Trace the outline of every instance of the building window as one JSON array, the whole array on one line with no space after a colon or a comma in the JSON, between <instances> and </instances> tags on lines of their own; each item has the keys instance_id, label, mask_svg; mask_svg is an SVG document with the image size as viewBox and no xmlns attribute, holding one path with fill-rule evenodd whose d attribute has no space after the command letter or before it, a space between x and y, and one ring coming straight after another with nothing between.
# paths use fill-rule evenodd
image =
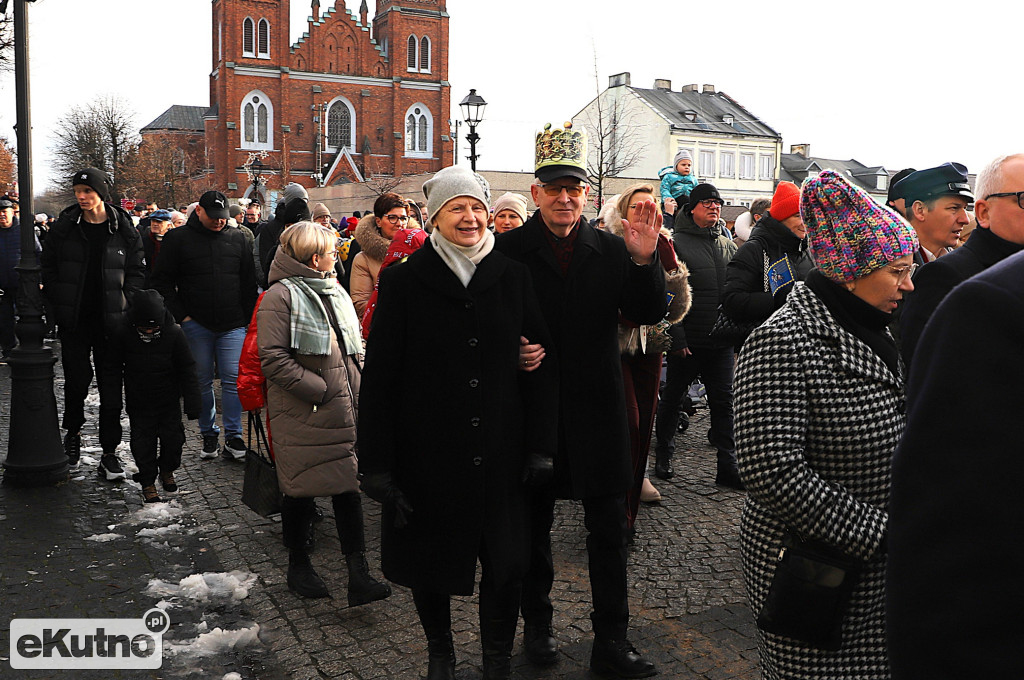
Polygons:
<instances>
[{"instance_id":1,"label":"building window","mask_svg":"<svg viewBox=\"0 0 1024 680\"><path fill-rule=\"evenodd\" d=\"M273 149L273 106L268 97L260 91L255 90L243 97L241 105L242 135L242 148L249 149Z\"/></svg>"},{"instance_id":2,"label":"building window","mask_svg":"<svg viewBox=\"0 0 1024 680\"><path fill-rule=\"evenodd\" d=\"M765 180L774 179L774 157L770 155L760 155L759 159L760 165L760 171L759 175L760 179Z\"/></svg>"},{"instance_id":3,"label":"building window","mask_svg":"<svg viewBox=\"0 0 1024 680\"><path fill-rule=\"evenodd\" d=\"M255 57L255 35L254 21L248 17L243 20L243 57Z\"/></svg>"},{"instance_id":4,"label":"building window","mask_svg":"<svg viewBox=\"0 0 1024 680\"><path fill-rule=\"evenodd\" d=\"M270 54L269 41L270 43L269 34L269 22L265 19L260 19L258 26L258 52L257 56L261 58L269 58Z\"/></svg>"},{"instance_id":5,"label":"building window","mask_svg":"<svg viewBox=\"0 0 1024 680\"><path fill-rule=\"evenodd\" d=\"M711 178L715 176L715 155L714 151L708 151L702 150L699 154L699 173L701 177Z\"/></svg>"},{"instance_id":6,"label":"building window","mask_svg":"<svg viewBox=\"0 0 1024 680\"><path fill-rule=\"evenodd\" d=\"M888 177L884 175L878 175L876 178L876 190L881 191L887 191L887 181Z\"/></svg>"},{"instance_id":7,"label":"building window","mask_svg":"<svg viewBox=\"0 0 1024 680\"><path fill-rule=\"evenodd\" d=\"M740 164L739 173L740 179L755 179L755 158L754 154L740 153Z\"/></svg>"},{"instance_id":8,"label":"building window","mask_svg":"<svg viewBox=\"0 0 1024 680\"><path fill-rule=\"evenodd\" d=\"M426 73L430 72L431 63L430 42L429 37L423 36L420 42L420 46L419 61L420 71Z\"/></svg>"},{"instance_id":9,"label":"building window","mask_svg":"<svg viewBox=\"0 0 1024 680\"><path fill-rule=\"evenodd\" d=\"M389 47L388 39L386 36L383 40L382 44L382 48L381 50L382 56L387 56L388 54L388 45Z\"/></svg>"},{"instance_id":10,"label":"building window","mask_svg":"<svg viewBox=\"0 0 1024 680\"><path fill-rule=\"evenodd\" d=\"M218 20L218 63L223 61L223 27L222 23Z\"/></svg>"},{"instance_id":11,"label":"building window","mask_svg":"<svg viewBox=\"0 0 1024 680\"><path fill-rule=\"evenodd\" d=\"M721 151L720 154L720 177L727 178L731 178L735 177L735 156L734 152Z\"/></svg>"},{"instance_id":12,"label":"building window","mask_svg":"<svg viewBox=\"0 0 1024 680\"><path fill-rule=\"evenodd\" d=\"M406 125L406 131L405 156L410 157L428 158L432 157L433 128L432 117L426 106L420 103L411 106L405 117Z\"/></svg>"},{"instance_id":13,"label":"building window","mask_svg":"<svg viewBox=\"0 0 1024 680\"><path fill-rule=\"evenodd\" d=\"M417 38L413 35L411 35L408 40L407 65L407 71L418 71L418 59L417 61L419 47Z\"/></svg>"},{"instance_id":14,"label":"building window","mask_svg":"<svg viewBox=\"0 0 1024 680\"><path fill-rule=\"evenodd\" d=\"M354 128L355 115L353 106L347 99L339 97L329 104L327 119L327 146L329 150L340 151L342 147L348 147L351 152L354 148Z\"/></svg>"}]
</instances>

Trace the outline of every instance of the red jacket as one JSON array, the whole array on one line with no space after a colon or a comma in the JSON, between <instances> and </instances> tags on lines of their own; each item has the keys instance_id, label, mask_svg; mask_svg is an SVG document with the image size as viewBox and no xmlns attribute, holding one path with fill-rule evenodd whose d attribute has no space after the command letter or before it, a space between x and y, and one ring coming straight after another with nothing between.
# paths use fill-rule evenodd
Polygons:
<instances>
[{"instance_id":1,"label":"red jacket","mask_svg":"<svg viewBox=\"0 0 1024 680\"><path fill-rule=\"evenodd\" d=\"M381 271L394 263L404 261L407 257L420 248L429 236L426 231L416 228L404 228L396 230L381 266ZM368 338L373 313L377 303L379 279L379 273L374 288L369 299L363 316L361 320L362 326L362 333L364 340Z\"/></svg>"},{"instance_id":2,"label":"red jacket","mask_svg":"<svg viewBox=\"0 0 1024 680\"><path fill-rule=\"evenodd\" d=\"M257 330L256 313L263 298L264 292L257 301L244 339L239 362L236 385L239 400L244 410L251 411L264 408L266 403L266 395L265 378L262 371L257 343Z\"/></svg>"}]
</instances>

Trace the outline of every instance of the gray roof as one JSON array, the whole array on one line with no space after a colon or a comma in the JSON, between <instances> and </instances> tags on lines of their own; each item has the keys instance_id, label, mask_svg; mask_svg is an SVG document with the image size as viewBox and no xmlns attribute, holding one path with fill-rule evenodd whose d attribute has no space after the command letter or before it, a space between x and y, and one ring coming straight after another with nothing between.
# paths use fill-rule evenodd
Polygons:
<instances>
[{"instance_id":1,"label":"gray roof","mask_svg":"<svg viewBox=\"0 0 1024 680\"><path fill-rule=\"evenodd\" d=\"M203 116L210 107L204 106L193 106L173 105L149 124L143 127L141 131L154 130L188 130L200 132L204 131Z\"/></svg>"},{"instance_id":2,"label":"gray roof","mask_svg":"<svg viewBox=\"0 0 1024 680\"><path fill-rule=\"evenodd\" d=\"M779 138L782 136L723 92L708 93L671 91L660 89L645 89L630 87L633 91L669 120L673 130L682 130ZM695 111L696 119L691 121L685 114L686 111ZM724 116L732 116L733 121L732 125L723 121Z\"/></svg>"},{"instance_id":3,"label":"gray roof","mask_svg":"<svg viewBox=\"0 0 1024 680\"><path fill-rule=\"evenodd\" d=\"M800 154L785 154L781 155L781 175L780 179L794 182L799 186L811 171L818 172L829 169L836 171L861 188L872 193L880 193L877 187L875 178L879 175L889 175L883 166L867 166L854 159L844 160L813 157L806 157Z\"/></svg>"}]
</instances>

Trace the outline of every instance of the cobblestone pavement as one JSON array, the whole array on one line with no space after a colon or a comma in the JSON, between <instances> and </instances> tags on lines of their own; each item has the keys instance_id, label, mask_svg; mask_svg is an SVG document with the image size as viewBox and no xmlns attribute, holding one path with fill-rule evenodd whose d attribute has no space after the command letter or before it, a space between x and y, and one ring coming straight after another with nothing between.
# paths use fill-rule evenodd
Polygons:
<instances>
[{"instance_id":1,"label":"cobblestone pavement","mask_svg":"<svg viewBox=\"0 0 1024 680\"><path fill-rule=\"evenodd\" d=\"M180 526L159 537L140 535L142 502L137 485L100 482L95 475L95 462L86 462L71 481L54 489L23 490L0 486L0 677L44 678L48 672L12 671L7 662L11 617L138 617L162 598L142 592L152 578L173 582L193 573L242 571L258 575L245 600L182 602L171 608L170 646L194 642L202 630L239 630L259 625L258 643L199 656L194 645L166 658L161 671L52 673L52 677L94 678L219 678L231 671L246 679L417 679L425 672L426 650L409 591L400 587L385 601L350 609L345 604L346 574L329 501L319 501L327 519L318 526L314 564L336 597L325 600L302 600L289 591L285 581L287 553L281 544L279 521L258 517L240 503L243 465L222 459L200 461L201 442L194 422L189 422L177 497L168 508L181 513L153 526ZM755 630L743 591L739 555L738 524L743 495L714 485L715 452L706 442L707 410L701 408L677 443L676 475L671 481L654 480L663 501L642 507L630 559L631 640L657 664L662 678L750 679L758 678ZM523 680L596 678L587 671L591 642L589 615L590 595L581 505L559 501L552 536L556 572L554 629L562 651L557 665L534 669L521 654L521 635L513 652L514 679ZM476 598L452 598L458 680L481 677ZM379 506L364 499L370 572L379 576ZM6 452L10 390L9 368L0 366L0 457ZM84 431L86 448L97 446L94 425ZM107 543L84 539L107 533L124 535Z\"/></svg>"}]
</instances>

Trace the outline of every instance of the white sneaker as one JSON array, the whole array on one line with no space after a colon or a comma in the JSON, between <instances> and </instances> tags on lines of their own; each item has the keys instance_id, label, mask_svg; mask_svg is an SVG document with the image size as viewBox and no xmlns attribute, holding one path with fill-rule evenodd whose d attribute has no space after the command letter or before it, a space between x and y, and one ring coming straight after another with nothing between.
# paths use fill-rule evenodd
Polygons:
<instances>
[{"instance_id":1,"label":"white sneaker","mask_svg":"<svg viewBox=\"0 0 1024 680\"><path fill-rule=\"evenodd\" d=\"M236 461L244 461L246 456L246 446L242 439L238 436L227 438L223 453Z\"/></svg>"},{"instance_id":2,"label":"white sneaker","mask_svg":"<svg viewBox=\"0 0 1024 680\"><path fill-rule=\"evenodd\" d=\"M219 444L217 435L203 435L203 447L199 455L200 459L213 459L218 457L219 453Z\"/></svg>"}]
</instances>

